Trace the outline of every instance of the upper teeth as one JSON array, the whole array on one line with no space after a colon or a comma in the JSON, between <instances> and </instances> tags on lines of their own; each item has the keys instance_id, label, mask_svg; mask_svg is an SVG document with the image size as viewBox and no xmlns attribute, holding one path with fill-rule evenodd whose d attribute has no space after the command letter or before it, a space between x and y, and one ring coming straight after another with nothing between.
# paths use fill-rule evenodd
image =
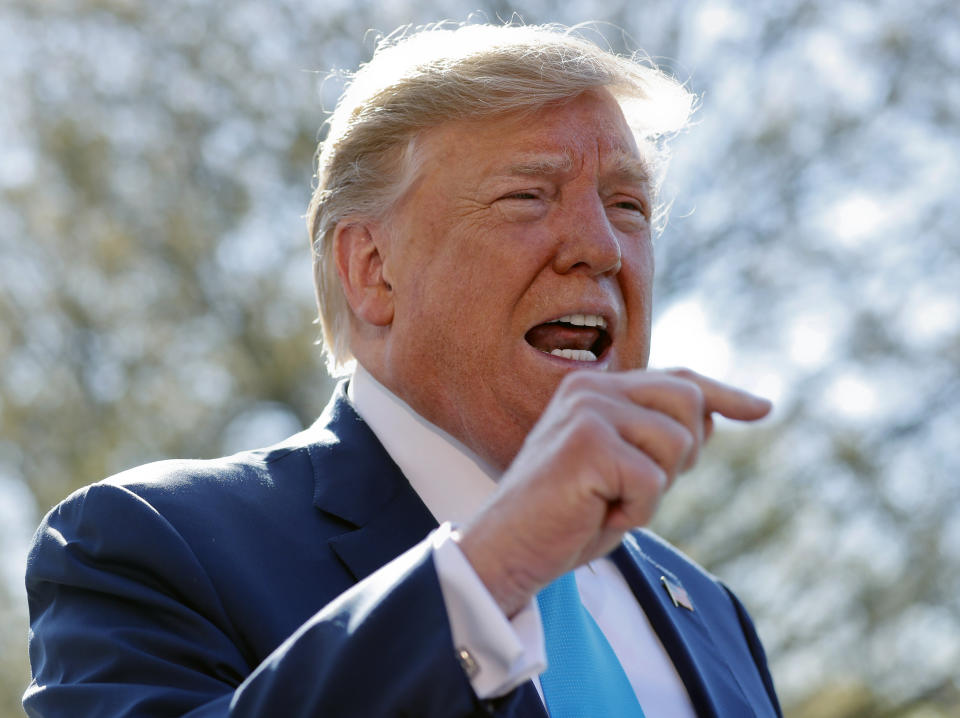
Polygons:
<instances>
[{"instance_id":1,"label":"upper teeth","mask_svg":"<svg viewBox=\"0 0 960 718\"><path fill-rule=\"evenodd\" d=\"M590 314L573 314L564 316L547 323L566 323L578 326L583 326L598 327L602 329L606 329L607 325L606 321L602 316Z\"/></svg>"}]
</instances>

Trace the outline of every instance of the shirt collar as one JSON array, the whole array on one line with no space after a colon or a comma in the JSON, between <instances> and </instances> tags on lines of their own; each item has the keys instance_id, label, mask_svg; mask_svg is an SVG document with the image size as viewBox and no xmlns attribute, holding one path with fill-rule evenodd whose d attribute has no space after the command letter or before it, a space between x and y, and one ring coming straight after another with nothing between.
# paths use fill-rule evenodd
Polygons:
<instances>
[{"instance_id":1,"label":"shirt collar","mask_svg":"<svg viewBox=\"0 0 960 718\"><path fill-rule=\"evenodd\" d=\"M437 521L466 522L496 490L499 474L458 440L422 417L401 399L381 384L358 363L348 387L348 395L360 417L366 422Z\"/></svg>"}]
</instances>

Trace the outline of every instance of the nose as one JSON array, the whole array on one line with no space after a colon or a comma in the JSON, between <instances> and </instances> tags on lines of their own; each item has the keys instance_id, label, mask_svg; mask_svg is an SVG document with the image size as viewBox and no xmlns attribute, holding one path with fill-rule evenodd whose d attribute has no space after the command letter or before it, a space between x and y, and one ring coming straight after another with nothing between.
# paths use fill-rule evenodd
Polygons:
<instances>
[{"instance_id":1,"label":"nose","mask_svg":"<svg viewBox=\"0 0 960 718\"><path fill-rule=\"evenodd\" d=\"M557 236L560 240L554 260L554 269L562 275L574 271L584 271L593 276L607 273L614 274L619 273L621 266L621 248L620 241L608 218L602 201L597 194L580 200L558 219Z\"/></svg>"}]
</instances>

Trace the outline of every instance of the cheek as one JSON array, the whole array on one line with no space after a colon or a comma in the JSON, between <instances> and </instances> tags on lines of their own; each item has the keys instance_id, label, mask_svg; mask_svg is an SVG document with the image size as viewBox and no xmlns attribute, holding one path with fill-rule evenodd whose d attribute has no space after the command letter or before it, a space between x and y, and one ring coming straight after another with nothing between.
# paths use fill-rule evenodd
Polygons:
<instances>
[{"instance_id":1,"label":"cheek","mask_svg":"<svg viewBox=\"0 0 960 718\"><path fill-rule=\"evenodd\" d=\"M635 361L639 360L641 366L646 366L649 349L650 330L652 318L652 292L654 272L654 260L651 252L638 252L629 257L624 256L624 264L621 274L621 288L627 313L630 338L628 354L635 355Z\"/></svg>"},{"instance_id":2,"label":"cheek","mask_svg":"<svg viewBox=\"0 0 960 718\"><path fill-rule=\"evenodd\" d=\"M466 313L501 313L516 303L519 297L537 275L542 263L533 258L531 248L507 236L503 236L485 241L472 241L455 257L446 262L447 277L443 279Z\"/></svg>"},{"instance_id":3,"label":"cheek","mask_svg":"<svg viewBox=\"0 0 960 718\"><path fill-rule=\"evenodd\" d=\"M655 265L652 247L648 242L640 246L635 246L623 250L621 274L628 276L632 294L639 297L648 297L647 304L652 291Z\"/></svg>"},{"instance_id":4,"label":"cheek","mask_svg":"<svg viewBox=\"0 0 960 718\"><path fill-rule=\"evenodd\" d=\"M635 238L625 243L624 254L629 256L640 272L645 272L652 275L654 268L654 250L653 243L648 231L643 233L642 238Z\"/></svg>"}]
</instances>

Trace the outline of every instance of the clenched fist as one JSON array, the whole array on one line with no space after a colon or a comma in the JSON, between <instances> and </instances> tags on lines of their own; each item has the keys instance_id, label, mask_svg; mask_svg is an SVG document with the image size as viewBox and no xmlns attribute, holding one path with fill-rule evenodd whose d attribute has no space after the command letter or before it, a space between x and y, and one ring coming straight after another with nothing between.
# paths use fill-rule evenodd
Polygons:
<instances>
[{"instance_id":1,"label":"clenched fist","mask_svg":"<svg viewBox=\"0 0 960 718\"><path fill-rule=\"evenodd\" d=\"M762 418L772 408L769 401L684 369L664 371L639 370L620 373L576 372L566 376L503 478L496 494L460 533L460 548L508 617L520 610L536 592L558 576L613 549L628 529L649 523L663 495L679 473L694 466L701 446L712 431L714 411L731 419L750 421Z\"/></svg>"}]
</instances>

